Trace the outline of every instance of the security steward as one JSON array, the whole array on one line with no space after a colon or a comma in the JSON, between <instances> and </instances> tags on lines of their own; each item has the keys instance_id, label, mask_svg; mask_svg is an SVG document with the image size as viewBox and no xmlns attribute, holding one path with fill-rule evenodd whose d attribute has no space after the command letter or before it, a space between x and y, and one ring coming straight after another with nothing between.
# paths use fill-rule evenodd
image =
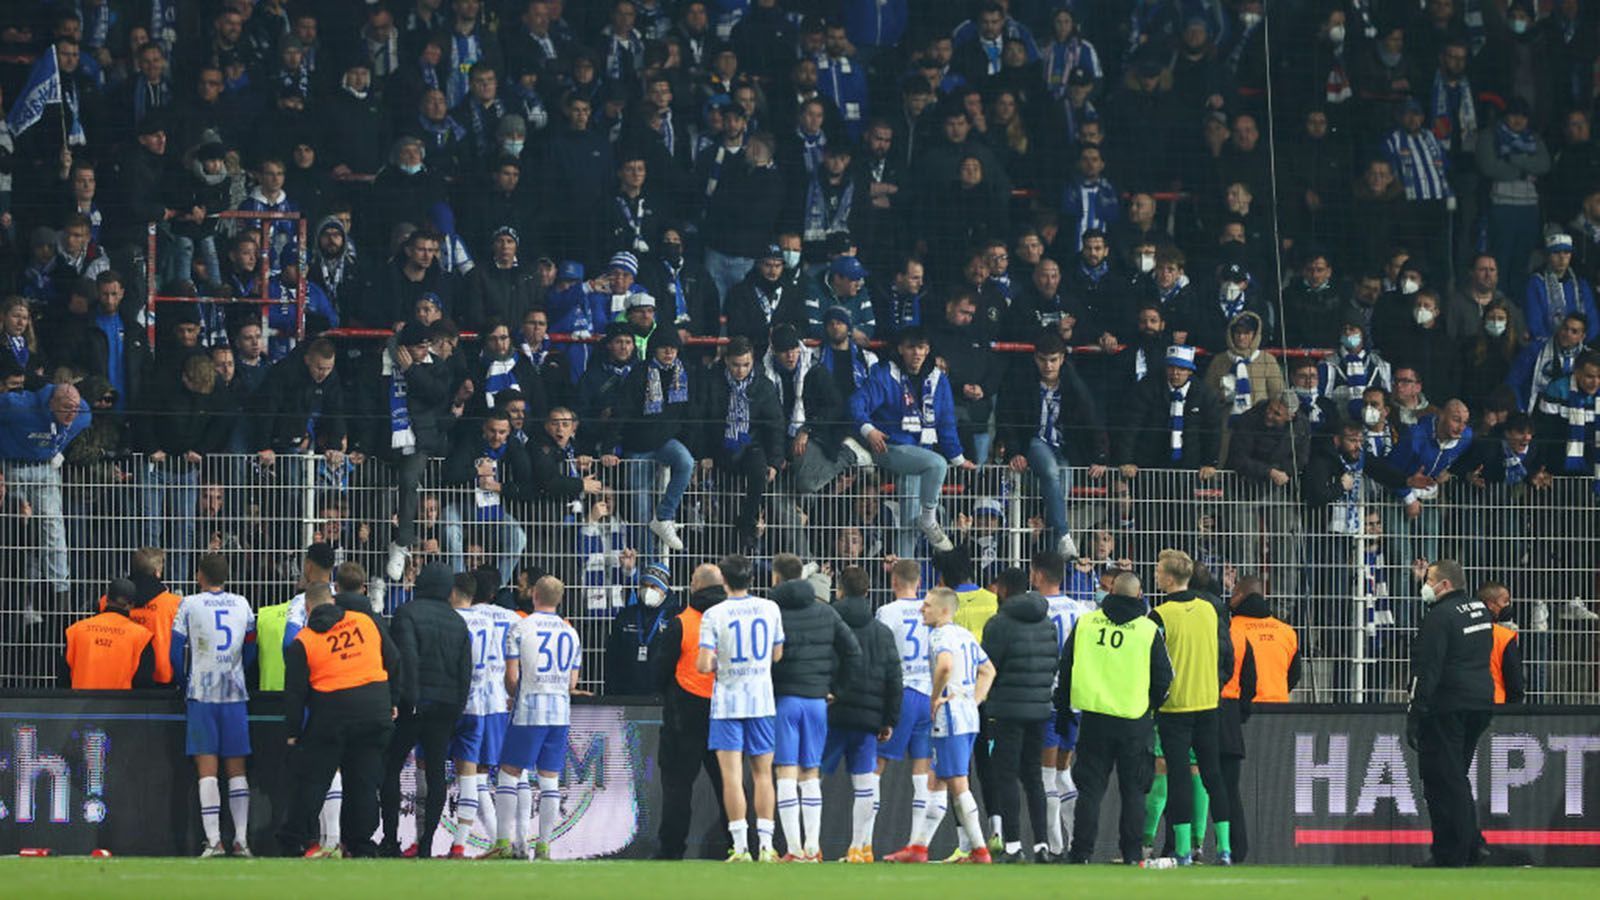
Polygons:
<instances>
[{"instance_id":1,"label":"security steward","mask_svg":"<svg viewBox=\"0 0 1600 900\"><path fill-rule=\"evenodd\" d=\"M1211 814L1216 824L1218 865L1231 865L1231 815L1220 767L1218 712L1221 686L1233 672L1233 651L1226 610L1218 598L1190 587L1195 562L1185 552L1169 549L1159 553L1156 575L1157 586L1165 595L1149 614L1163 629L1174 675L1168 696L1156 713L1156 723L1166 760L1184 760L1193 751L1203 784L1211 799ZM1192 779L1169 776L1167 818L1173 829L1173 852L1180 866L1192 864L1194 796Z\"/></svg>"},{"instance_id":2,"label":"security steward","mask_svg":"<svg viewBox=\"0 0 1600 900\"><path fill-rule=\"evenodd\" d=\"M1230 635L1234 661L1232 677L1222 688L1219 710L1220 762L1231 811L1231 850L1234 863L1243 862L1248 854L1248 837L1242 804L1241 775L1247 749L1242 728L1256 703L1287 703L1302 674L1297 635L1291 626L1274 617L1260 590L1261 581L1254 576L1244 576L1231 599Z\"/></svg>"},{"instance_id":3,"label":"security steward","mask_svg":"<svg viewBox=\"0 0 1600 900\"><path fill-rule=\"evenodd\" d=\"M1165 701L1174 674L1160 627L1147 615L1139 578L1131 573L1121 573L1098 610L1080 617L1064 644L1054 696L1056 720L1063 733L1073 719L1075 709L1082 711L1072 773L1079 792L1067 862L1086 865L1092 855L1098 830L1100 803L1115 771L1121 802L1118 841L1122 861L1136 865L1141 859L1144 798L1153 777L1152 712Z\"/></svg>"},{"instance_id":4,"label":"security steward","mask_svg":"<svg viewBox=\"0 0 1600 900\"><path fill-rule=\"evenodd\" d=\"M686 851L694 783L702 770L706 773L715 797L722 797L721 771L714 751L708 750L710 703L715 673L701 673L696 669L702 615L728 596L722 574L718 566L708 563L697 567L691 575L689 604L661 630L651 645L649 658L663 701L663 723L658 742L662 788L661 821L658 833L657 859L682 859ZM716 803L719 820L711 827L712 844L720 844L716 836L726 836L726 822L721 803ZM704 858L723 858L723 846L707 846Z\"/></svg>"},{"instance_id":5,"label":"security steward","mask_svg":"<svg viewBox=\"0 0 1600 900\"><path fill-rule=\"evenodd\" d=\"M342 772L344 795L341 823L347 854L359 857L376 856L376 848L371 838L378 828L378 793L385 751L400 702L397 673L400 663L396 648L382 637L370 616L336 606L329 586L315 583L306 591L307 624L285 650L285 714L294 783L288 814L279 836L287 852L297 853L318 839L317 818L335 771Z\"/></svg>"},{"instance_id":6,"label":"security steward","mask_svg":"<svg viewBox=\"0 0 1600 900\"><path fill-rule=\"evenodd\" d=\"M1494 705L1522 703L1525 697L1525 690L1519 634L1515 625L1509 622L1507 614L1511 599L1509 588L1501 582L1489 581L1480 587L1478 597L1486 605L1494 619L1492 649L1490 659L1490 669L1494 684Z\"/></svg>"},{"instance_id":7,"label":"security steward","mask_svg":"<svg viewBox=\"0 0 1600 900\"><path fill-rule=\"evenodd\" d=\"M67 629L63 665L58 680L75 690L126 690L155 686L155 658L152 647L154 634L130 618L130 608L137 589L131 579L117 578L111 582L105 596L105 611L78 622Z\"/></svg>"},{"instance_id":8,"label":"security steward","mask_svg":"<svg viewBox=\"0 0 1600 900\"><path fill-rule=\"evenodd\" d=\"M1407 717L1407 743L1416 751L1433 833L1430 859L1419 865L1430 867L1462 867L1478 862L1482 843L1468 772L1478 741L1491 722L1495 687L1489 666L1493 645L1493 615L1483 601L1464 592L1465 576L1459 561L1441 558L1428 568L1420 595L1428 605L1416 637L1411 656L1411 694Z\"/></svg>"}]
</instances>

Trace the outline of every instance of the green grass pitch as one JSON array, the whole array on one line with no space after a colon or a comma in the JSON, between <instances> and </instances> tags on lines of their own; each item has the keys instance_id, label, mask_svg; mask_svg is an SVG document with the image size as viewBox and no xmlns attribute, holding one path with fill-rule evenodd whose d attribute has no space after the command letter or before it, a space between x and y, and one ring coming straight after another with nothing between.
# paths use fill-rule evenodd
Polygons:
<instances>
[{"instance_id":1,"label":"green grass pitch","mask_svg":"<svg viewBox=\"0 0 1600 900\"><path fill-rule=\"evenodd\" d=\"M1029 898L1108 895L1119 900L1224 897L1234 900L1250 898L1437 898L1534 896L1571 897L1590 895L1596 884L1594 871L1582 869L1485 869L1446 871L1374 867L1203 867L1187 870L1145 870L1108 866L963 866L729 865L707 862L582 862L562 863L414 861L333 861L140 858L0 858L0 896L25 900L44 898L218 898L222 900L326 898L333 900L424 898L443 900L529 896L558 898L642 900L809 897L940 900L962 897Z\"/></svg>"}]
</instances>

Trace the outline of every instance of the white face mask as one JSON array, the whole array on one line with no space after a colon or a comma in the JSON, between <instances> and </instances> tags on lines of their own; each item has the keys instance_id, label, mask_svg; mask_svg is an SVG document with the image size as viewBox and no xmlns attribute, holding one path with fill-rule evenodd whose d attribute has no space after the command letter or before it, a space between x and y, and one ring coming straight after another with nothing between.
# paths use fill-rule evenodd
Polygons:
<instances>
[{"instance_id":1,"label":"white face mask","mask_svg":"<svg viewBox=\"0 0 1600 900\"><path fill-rule=\"evenodd\" d=\"M1154 270L1155 266L1155 257L1151 254L1140 254L1138 257L1138 268L1141 273L1148 273Z\"/></svg>"},{"instance_id":2,"label":"white face mask","mask_svg":"<svg viewBox=\"0 0 1600 900\"><path fill-rule=\"evenodd\" d=\"M1378 408L1371 406L1364 406L1362 413L1363 422L1370 428L1378 425L1382 419L1382 413Z\"/></svg>"},{"instance_id":3,"label":"white face mask","mask_svg":"<svg viewBox=\"0 0 1600 900\"><path fill-rule=\"evenodd\" d=\"M1485 331L1490 336L1497 338L1504 335L1507 329L1507 321L1498 319L1496 320L1487 320L1484 324Z\"/></svg>"},{"instance_id":4,"label":"white face mask","mask_svg":"<svg viewBox=\"0 0 1600 900\"><path fill-rule=\"evenodd\" d=\"M1259 23L1262 19L1262 14L1254 12L1242 12L1240 15L1240 22L1247 28L1253 27Z\"/></svg>"},{"instance_id":5,"label":"white face mask","mask_svg":"<svg viewBox=\"0 0 1600 900\"><path fill-rule=\"evenodd\" d=\"M418 164L400 164L398 167L405 175L414 175L418 173L422 170L422 166L419 162Z\"/></svg>"},{"instance_id":6,"label":"white face mask","mask_svg":"<svg viewBox=\"0 0 1600 900\"><path fill-rule=\"evenodd\" d=\"M1400 292L1405 295L1415 294L1420 288L1420 283L1414 280L1408 279L1402 281L1400 288Z\"/></svg>"},{"instance_id":7,"label":"white face mask","mask_svg":"<svg viewBox=\"0 0 1600 900\"><path fill-rule=\"evenodd\" d=\"M520 156L526 143L521 140L504 140L501 145L503 150L507 155L515 157Z\"/></svg>"},{"instance_id":8,"label":"white face mask","mask_svg":"<svg viewBox=\"0 0 1600 900\"><path fill-rule=\"evenodd\" d=\"M1348 334L1343 337L1343 343L1346 348L1353 352L1359 350L1362 345L1362 336L1359 332L1354 334Z\"/></svg>"},{"instance_id":9,"label":"white face mask","mask_svg":"<svg viewBox=\"0 0 1600 900\"><path fill-rule=\"evenodd\" d=\"M782 255L785 268L790 269L798 267L801 261L801 252L793 250L783 250Z\"/></svg>"},{"instance_id":10,"label":"white face mask","mask_svg":"<svg viewBox=\"0 0 1600 900\"><path fill-rule=\"evenodd\" d=\"M1244 293L1244 288L1236 283L1229 282L1224 284L1222 291L1222 296L1225 301L1231 303L1237 301Z\"/></svg>"},{"instance_id":11,"label":"white face mask","mask_svg":"<svg viewBox=\"0 0 1600 900\"><path fill-rule=\"evenodd\" d=\"M1433 603L1438 598L1435 590L1431 584L1424 583L1421 588L1420 592L1422 600L1426 603Z\"/></svg>"},{"instance_id":12,"label":"white face mask","mask_svg":"<svg viewBox=\"0 0 1600 900\"><path fill-rule=\"evenodd\" d=\"M1420 326L1426 326L1433 322L1435 318L1435 314L1432 309L1425 307L1417 307L1414 311L1414 320Z\"/></svg>"},{"instance_id":13,"label":"white face mask","mask_svg":"<svg viewBox=\"0 0 1600 900\"><path fill-rule=\"evenodd\" d=\"M646 587L642 593L642 601L645 606L649 608L657 608L661 606L665 599L665 595L657 588L653 587Z\"/></svg>"},{"instance_id":14,"label":"white face mask","mask_svg":"<svg viewBox=\"0 0 1600 900\"><path fill-rule=\"evenodd\" d=\"M1328 38L1332 43L1339 44L1343 43L1346 35L1346 30L1344 25L1336 25L1329 28L1327 34Z\"/></svg>"},{"instance_id":15,"label":"white face mask","mask_svg":"<svg viewBox=\"0 0 1600 900\"><path fill-rule=\"evenodd\" d=\"M1510 28L1513 33L1519 35L1523 34L1528 30L1529 24L1528 20L1524 18L1514 18L1510 20Z\"/></svg>"}]
</instances>

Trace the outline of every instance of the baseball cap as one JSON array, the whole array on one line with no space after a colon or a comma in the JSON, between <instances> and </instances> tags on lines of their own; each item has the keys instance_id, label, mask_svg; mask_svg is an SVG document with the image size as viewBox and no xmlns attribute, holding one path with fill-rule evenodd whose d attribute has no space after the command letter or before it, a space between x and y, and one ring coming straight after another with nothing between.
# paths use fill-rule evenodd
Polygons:
<instances>
[{"instance_id":1,"label":"baseball cap","mask_svg":"<svg viewBox=\"0 0 1600 900\"><path fill-rule=\"evenodd\" d=\"M849 325L853 325L853 317L850 311L846 307L838 305L828 307L824 314L824 323L835 321L839 321Z\"/></svg>"},{"instance_id":2,"label":"baseball cap","mask_svg":"<svg viewBox=\"0 0 1600 900\"><path fill-rule=\"evenodd\" d=\"M659 348L666 347L678 348L682 346L682 342L676 328L670 327L656 327L648 340L648 348L652 353Z\"/></svg>"},{"instance_id":3,"label":"baseball cap","mask_svg":"<svg viewBox=\"0 0 1600 900\"><path fill-rule=\"evenodd\" d=\"M1196 370L1194 347L1175 345L1168 348L1165 359L1166 365L1186 369L1192 372Z\"/></svg>"},{"instance_id":4,"label":"baseball cap","mask_svg":"<svg viewBox=\"0 0 1600 900\"><path fill-rule=\"evenodd\" d=\"M853 256L839 256L832 261L829 266L830 274L840 276L850 280L863 280L868 273L858 258Z\"/></svg>"},{"instance_id":5,"label":"baseball cap","mask_svg":"<svg viewBox=\"0 0 1600 900\"><path fill-rule=\"evenodd\" d=\"M397 334L396 339L397 345L403 347L410 347L429 342L429 328L414 320L406 323Z\"/></svg>"},{"instance_id":6,"label":"baseball cap","mask_svg":"<svg viewBox=\"0 0 1600 900\"><path fill-rule=\"evenodd\" d=\"M760 257L762 259L774 259L781 260L783 257L783 249L776 243L769 243Z\"/></svg>"},{"instance_id":7,"label":"baseball cap","mask_svg":"<svg viewBox=\"0 0 1600 900\"><path fill-rule=\"evenodd\" d=\"M520 245L520 237L515 228L509 225L501 225L494 230L491 236L492 239L504 236L508 236L516 243Z\"/></svg>"},{"instance_id":8,"label":"baseball cap","mask_svg":"<svg viewBox=\"0 0 1600 900\"><path fill-rule=\"evenodd\" d=\"M1067 84L1070 86L1084 86L1093 85L1095 81L1093 74L1085 67L1080 66L1072 69L1068 76Z\"/></svg>"},{"instance_id":9,"label":"baseball cap","mask_svg":"<svg viewBox=\"0 0 1600 900\"><path fill-rule=\"evenodd\" d=\"M1545 240L1545 249L1549 252L1571 252L1574 248L1573 238L1564 232L1556 232L1548 235Z\"/></svg>"},{"instance_id":10,"label":"baseball cap","mask_svg":"<svg viewBox=\"0 0 1600 900\"><path fill-rule=\"evenodd\" d=\"M637 291L628 295L626 299L626 309L631 310L637 308L656 308L656 302L654 297L644 291Z\"/></svg>"},{"instance_id":11,"label":"baseball cap","mask_svg":"<svg viewBox=\"0 0 1600 900\"><path fill-rule=\"evenodd\" d=\"M585 278L585 268L581 262L570 260L564 260L559 263L557 274L558 280L581 281Z\"/></svg>"},{"instance_id":12,"label":"baseball cap","mask_svg":"<svg viewBox=\"0 0 1600 900\"><path fill-rule=\"evenodd\" d=\"M800 346L800 338L794 327L788 324L780 324L771 331L771 350L780 353L795 349Z\"/></svg>"},{"instance_id":13,"label":"baseball cap","mask_svg":"<svg viewBox=\"0 0 1600 900\"><path fill-rule=\"evenodd\" d=\"M1219 272L1219 281L1236 283L1250 281L1249 271L1241 263L1228 263Z\"/></svg>"}]
</instances>

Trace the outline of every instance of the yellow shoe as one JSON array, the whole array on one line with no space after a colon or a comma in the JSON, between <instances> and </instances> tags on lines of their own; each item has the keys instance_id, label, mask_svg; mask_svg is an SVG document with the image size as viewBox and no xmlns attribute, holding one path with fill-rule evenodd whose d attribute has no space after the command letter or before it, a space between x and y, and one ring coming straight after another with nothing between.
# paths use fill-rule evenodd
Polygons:
<instances>
[{"instance_id":1,"label":"yellow shoe","mask_svg":"<svg viewBox=\"0 0 1600 900\"><path fill-rule=\"evenodd\" d=\"M858 852L860 857L859 862L870 864L875 862L873 851L870 846L860 847Z\"/></svg>"},{"instance_id":2,"label":"yellow shoe","mask_svg":"<svg viewBox=\"0 0 1600 900\"><path fill-rule=\"evenodd\" d=\"M940 862L947 864L961 863L966 861L971 855L969 851L963 851L958 846L952 853L952 854Z\"/></svg>"},{"instance_id":3,"label":"yellow shoe","mask_svg":"<svg viewBox=\"0 0 1600 900\"><path fill-rule=\"evenodd\" d=\"M780 861L779 855L775 849L769 848L761 850L758 857L758 861L762 863L776 863Z\"/></svg>"},{"instance_id":4,"label":"yellow shoe","mask_svg":"<svg viewBox=\"0 0 1600 900\"><path fill-rule=\"evenodd\" d=\"M729 854L726 862L731 863L746 863L751 862L751 855L747 852L741 852L735 851L730 848Z\"/></svg>"},{"instance_id":5,"label":"yellow shoe","mask_svg":"<svg viewBox=\"0 0 1600 900\"><path fill-rule=\"evenodd\" d=\"M857 847L852 846L848 848L846 856L842 861L846 863L858 863L861 861L859 851Z\"/></svg>"}]
</instances>

